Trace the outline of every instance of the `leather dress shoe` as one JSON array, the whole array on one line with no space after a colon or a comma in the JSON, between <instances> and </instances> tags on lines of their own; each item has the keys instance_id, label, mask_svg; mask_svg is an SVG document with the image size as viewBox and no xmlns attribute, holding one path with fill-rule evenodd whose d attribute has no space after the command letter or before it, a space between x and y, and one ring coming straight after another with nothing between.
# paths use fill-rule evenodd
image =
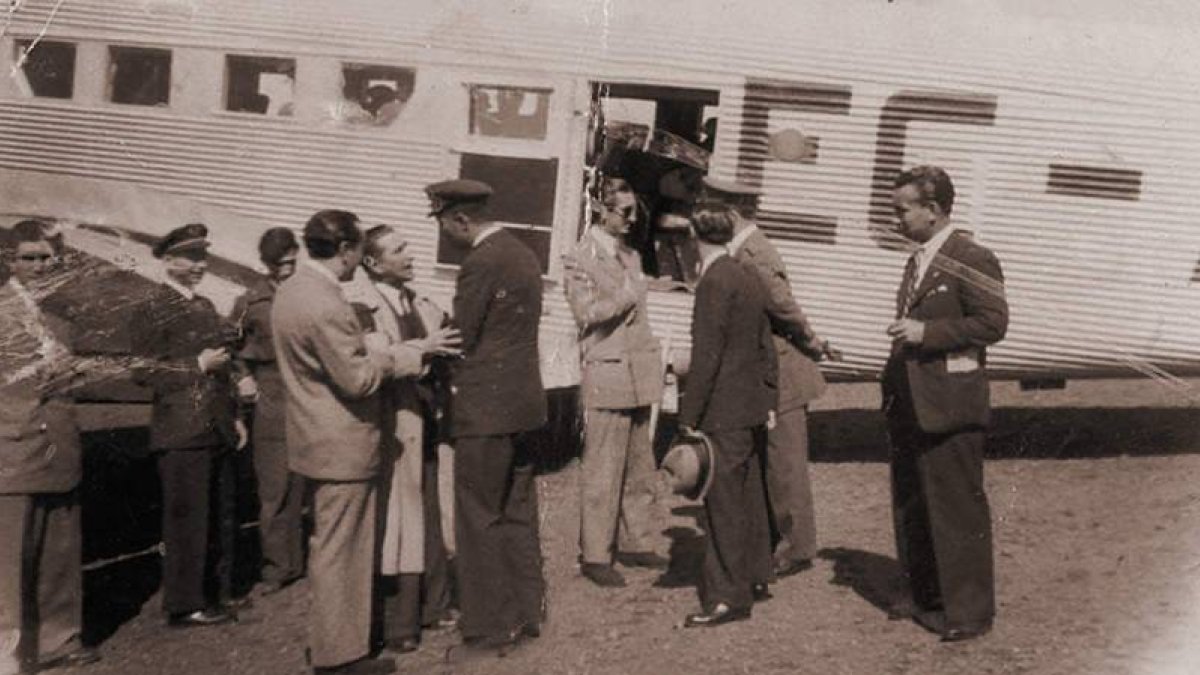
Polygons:
<instances>
[{"instance_id":1,"label":"leather dress shoe","mask_svg":"<svg viewBox=\"0 0 1200 675\"><path fill-rule=\"evenodd\" d=\"M773 595L770 591L767 583L754 583L751 588L753 601L756 602L764 602L771 599Z\"/></svg>"},{"instance_id":2,"label":"leather dress shoe","mask_svg":"<svg viewBox=\"0 0 1200 675\"><path fill-rule=\"evenodd\" d=\"M95 648L81 646L64 653L53 655L38 661L35 672L63 668L72 668L81 667L93 664L101 660L101 656Z\"/></svg>"},{"instance_id":3,"label":"leather dress shoe","mask_svg":"<svg viewBox=\"0 0 1200 675\"><path fill-rule=\"evenodd\" d=\"M491 636L474 636L463 640L462 644L452 646L446 650L445 662L449 664L459 664L471 661L494 658L502 658L510 654L522 644L526 637L524 625L508 633Z\"/></svg>"},{"instance_id":4,"label":"leather dress shoe","mask_svg":"<svg viewBox=\"0 0 1200 675\"><path fill-rule=\"evenodd\" d=\"M426 624L423 624L422 629L437 632L453 629L458 627L459 620L457 614L449 612L445 615Z\"/></svg>"},{"instance_id":5,"label":"leather dress shoe","mask_svg":"<svg viewBox=\"0 0 1200 675\"><path fill-rule=\"evenodd\" d=\"M198 627L217 625L235 621L236 617L225 609L218 607L213 607L186 613L173 614L168 617L168 626L179 628Z\"/></svg>"},{"instance_id":6,"label":"leather dress shoe","mask_svg":"<svg viewBox=\"0 0 1200 675\"><path fill-rule=\"evenodd\" d=\"M624 587L626 583L622 575L618 572L610 565L595 563L582 563L581 570L582 575L597 585L603 587Z\"/></svg>"},{"instance_id":7,"label":"leather dress shoe","mask_svg":"<svg viewBox=\"0 0 1200 675\"><path fill-rule=\"evenodd\" d=\"M240 610L250 609L253 605L253 599L247 595L239 598L230 598L219 601L219 604L221 608L232 613L235 613Z\"/></svg>"},{"instance_id":8,"label":"leather dress shoe","mask_svg":"<svg viewBox=\"0 0 1200 675\"><path fill-rule=\"evenodd\" d=\"M341 675L385 675L396 671L395 663L392 659L364 657L360 659L336 666L320 667L313 666L314 675L336 674Z\"/></svg>"},{"instance_id":9,"label":"leather dress shoe","mask_svg":"<svg viewBox=\"0 0 1200 675\"><path fill-rule=\"evenodd\" d=\"M653 552L630 552L628 553L617 553L616 558L617 562L626 567L637 567L653 569L668 569L670 560Z\"/></svg>"},{"instance_id":10,"label":"leather dress shoe","mask_svg":"<svg viewBox=\"0 0 1200 675\"><path fill-rule=\"evenodd\" d=\"M717 604L712 611L690 614L685 619L684 626L689 628L696 627L713 627L733 622L748 619L751 615L750 608L733 608L723 602Z\"/></svg>"},{"instance_id":11,"label":"leather dress shoe","mask_svg":"<svg viewBox=\"0 0 1200 675\"><path fill-rule=\"evenodd\" d=\"M952 627L946 627L942 634L941 639L942 642L959 642L974 639L982 636L990 632L993 624L989 621L983 623Z\"/></svg>"},{"instance_id":12,"label":"leather dress shoe","mask_svg":"<svg viewBox=\"0 0 1200 675\"><path fill-rule=\"evenodd\" d=\"M813 560L807 559L798 560L794 559L777 561L774 567L774 573L776 577L783 578L795 575L814 568Z\"/></svg>"}]
</instances>

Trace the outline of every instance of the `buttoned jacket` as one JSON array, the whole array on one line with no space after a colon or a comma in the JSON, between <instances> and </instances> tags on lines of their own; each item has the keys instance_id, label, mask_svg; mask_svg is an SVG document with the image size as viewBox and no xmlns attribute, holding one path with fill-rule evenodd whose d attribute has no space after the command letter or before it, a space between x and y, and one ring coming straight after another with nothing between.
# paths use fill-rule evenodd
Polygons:
<instances>
[{"instance_id":1,"label":"buttoned jacket","mask_svg":"<svg viewBox=\"0 0 1200 675\"><path fill-rule=\"evenodd\" d=\"M948 433L971 427L985 427L990 421L989 387L986 372L986 348L1004 338L1008 323L1008 310L1000 262L990 250L977 243L969 233L957 230L943 244L905 309L904 281L896 295L897 314L924 323L923 341L917 346L905 346L895 343L882 377L883 407L890 415L904 409L903 402L910 401L921 429L928 433Z\"/></svg>"},{"instance_id":2,"label":"buttoned jacket","mask_svg":"<svg viewBox=\"0 0 1200 675\"><path fill-rule=\"evenodd\" d=\"M660 400L662 388L662 359L660 347L650 328L647 310L647 288L638 254L618 241L614 253L609 253L589 231L577 244L572 253L565 258L564 286L567 300L579 330L579 343L582 366L581 397L585 406L595 408L624 409L647 406Z\"/></svg>"},{"instance_id":3,"label":"buttoned jacket","mask_svg":"<svg viewBox=\"0 0 1200 675\"><path fill-rule=\"evenodd\" d=\"M24 494L66 492L76 487L81 480L81 449L72 403L68 393L51 380L53 369L49 359L65 356L66 351L60 351L70 339L64 325L32 306L31 299L10 280L0 284L0 338L5 346L0 352L0 494ZM3 545L18 545L20 542L7 542ZM57 344L48 349L51 340Z\"/></svg>"}]
</instances>

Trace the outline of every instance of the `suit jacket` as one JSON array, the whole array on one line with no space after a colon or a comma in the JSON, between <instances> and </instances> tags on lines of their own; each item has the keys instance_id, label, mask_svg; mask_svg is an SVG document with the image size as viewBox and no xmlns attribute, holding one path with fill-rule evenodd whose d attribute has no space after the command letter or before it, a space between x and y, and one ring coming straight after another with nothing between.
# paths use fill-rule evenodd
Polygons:
<instances>
[{"instance_id":1,"label":"suit jacket","mask_svg":"<svg viewBox=\"0 0 1200 675\"><path fill-rule=\"evenodd\" d=\"M969 233L957 231L948 238L915 291L907 316L925 323L924 341L918 346L894 345L882 379L884 410L893 413L906 408L897 404L900 396L910 401L921 429L928 433L947 433L970 427L984 427L990 422L990 403L986 367L986 348L1004 337L1009 322L1000 263L991 251L975 242ZM902 313L904 280L897 295L897 315Z\"/></svg>"},{"instance_id":2,"label":"suit jacket","mask_svg":"<svg viewBox=\"0 0 1200 675\"><path fill-rule=\"evenodd\" d=\"M705 272L697 286L692 318L692 354L679 417L680 424L711 433L752 427L766 423L769 411L776 405L777 364L766 307L766 293L752 270L728 256L720 256Z\"/></svg>"},{"instance_id":3,"label":"suit jacket","mask_svg":"<svg viewBox=\"0 0 1200 675\"><path fill-rule=\"evenodd\" d=\"M784 262L773 245L761 231L755 229L738 249L736 259L754 270L767 292L767 313L770 318L774 344L778 359L779 379L778 410L782 412L804 406L824 394L826 383L814 359L808 356L817 350L815 333L794 297Z\"/></svg>"},{"instance_id":4,"label":"suit jacket","mask_svg":"<svg viewBox=\"0 0 1200 675\"><path fill-rule=\"evenodd\" d=\"M660 347L650 328L647 311L647 288L641 270L641 262L638 253L618 241L615 256L611 254L589 233L580 240L567 260L573 269L564 276L564 287L569 305L578 326L582 365L581 399L587 408L625 409L651 405L661 399L663 366Z\"/></svg>"},{"instance_id":5,"label":"suit jacket","mask_svg":"<svg viewBox=\"0 0 1200 675\"><path fill-rule=\"evenodd\" d=\"M276 288L268 279L264 278L236 299L231 315L239 336L239 343L234 362L235 381L246 376L254 376L258 389L258 397L254 405L254 433L256 441L268 439L284 442L286 437L284 404L285 394L277 368L270 315L275 296Z\"/></svg>"},{"instance_id":6,"label":"suit jacket","mask_svg":"<svg viewBox=\"0 0 1200 675\"><path fill-rule=\"evenodd\" d=\"M232 347L234 340L234 328L220 316L210 300L198 295L189 300L173 288L161 283L147 297L142 308L142 325L133 335L133 353L146 359L147 364L134 370L134 380L153 391L150 442L153 449L194 449L235 445L237 440L234 425L237 403L232 383L232 369L226 368L214 373L201 373L197 357L206 348Z\"/></svg>"},{"instance_id":7,"label":"suit jacket","mask_svg":"<svg viewBox=\"0 0 1200 675\"><path fill-rule=\"evenodd\" d=\"M72 403L64 390L49 386L47 361L65 353L64 344L69 338L62 325L40 311L26 292L11 280L0 284L0 338L5 346L0 352L0 494L23 494L65 492L75 488L81 480L81 448ZM4 545L19 545L7 541Z\"/></svg>"},{"instance_id":8,"label":"suit jacket","mask_svg":"<svg viewBox=\"0 0 1200 675\"><path fill-rule=\"evenodd\" d=\"M271 313L275 353L287 395L285 410L289 465L293 472L324 481L364 481L375 477L381 468L380 433L383 412L380 389L394 368L390 353L367 351L362 328L339 283L312 267L313 263L303 263L297 272L279 287Z\"/></svg>"},{"instance_id":9,"label":"suit jacket","mask_svg":"<svg viewBox=\"0 0 1200 675\"><path fill-rule=\"evenodd\" d=\"M542 305L542 285L537 258L526 246L505 230L500 230L484 239L467 254L460 267L453 304L455 321L462 334L464 355L453 371L450 422L450 432L453 437L509 434L541 428L546 422L547 406L541 378L538 348L538 331Z\"/></svg>"}]
</instances>

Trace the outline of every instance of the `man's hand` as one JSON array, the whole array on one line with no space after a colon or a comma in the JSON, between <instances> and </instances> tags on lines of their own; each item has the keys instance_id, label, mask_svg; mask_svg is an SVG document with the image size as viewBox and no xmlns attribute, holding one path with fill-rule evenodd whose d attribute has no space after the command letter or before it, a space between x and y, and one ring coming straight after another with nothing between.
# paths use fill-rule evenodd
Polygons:
<instances>
[{"instance_id":1,"label":"man's hand","mask_svg":"<svg viewBox=\"0 0 1200 675\"><path fill-rule=\"evenodd\" d=\"M201 372L206 374L214 372L228 365L231 357L227 349L223 347L219 348L207 348L202 350L198 357L198 364Z\"/></svg>"},{"instance_id":2,"label":"man's hand","mask_svg":"<svg viewBox=\"0 0 1200 675\"><path fill-rule=\"evenodd\" d=\"M424 355L429 356L446 356L457 357L462 355L462 339L460 331L453 327L443 327L431 332L425 339L417 341Z\"/></svg>"},{"instance_id":3,"label":"man's hand","mask_svg":"<svg viewBox=\"0 0 1200 675\"><path fill-rule=\"evenodd\" d=\"M368 332L363 334L363 342L368 352L382 352L388 350L390 346L389 338L384 333L377 332Z\"/></svg>"},{"instance_id":4,"label":"man's hand","mask_svg":"<svg viewBox=\"0 0 1200 675\"><path fill-rule=\"evenodd\" d=\"M844 357L843 353L838 349L832 346L830 342L822 340L820 343L819 353L826 359L832 362L839 362L843 361Z\"/></svg>"},{"instance_id":5,"label":"man's hand","mask_svg":"<svg viewBox=\"0 0 1200 675\"><path fill-rule=\"evenodd\" d=\"M234 424L237 439L235 449L237 450L241 450L248 446L249 439L249 435L247 427L245 423L242 419L235 419Z\"/></svg>"},{"instance_id":6,"label":"man's hand","mask_svg":"<svg viewBox=\"0 0 1200 675\"><path fill-rule=\"evenodd\" d=\"M247 375L238 380L236 385L237 393L240 400L244 403L253 403L257 400L258 394L258 388L256 380L253 376Z\"/></svg>"},{"instance_id":7,"label":"man's hand","mask_svg":"<svg viewBox=\"0 0 1200 675\"><path fill-rule=\"evenodd\" d=\"M896 321L887 328L887 334L894 340L898 340L905 344L912 345L919 345L923 342L924 332L924 323L913 319L906 318Z\"/></svg>"}]
</instances>

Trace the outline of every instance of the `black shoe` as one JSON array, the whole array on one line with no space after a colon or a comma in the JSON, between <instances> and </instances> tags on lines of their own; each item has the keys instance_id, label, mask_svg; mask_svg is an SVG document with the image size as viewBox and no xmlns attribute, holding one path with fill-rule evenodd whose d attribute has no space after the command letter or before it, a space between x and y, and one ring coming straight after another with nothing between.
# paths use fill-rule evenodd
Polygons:
<instances>
[{"instance_id":1,"label":"black shoe","mask_svg":"<svg viewBox=\"0 0 1200 675\"><path fill-rule=\"evenodd\" d=\"M912 619L915 623L928 631L942 636L946 631L946 622L945 613L940 610L915 610L912 615Z\"/></svg>"},{"instance_id":2,"label":"black shoe","mask_svg":"<svg viewBox=\"0 0 1200 675\"><path fill-rule=\"evenodd\" d=\"M502 658L510 654L522 644L525 638L524 627L520 627L509 633L493 636L485 636L465 638L462 644L452 646L447 649L444 660L448 664L460 664L471 661L495 658Z\"/></svg>"},{"instance_id":3,"label":"black shoe","mask_svg":"<svg viewBox=\"0 0 1200 675\"><path fill-rule=\"evenodd\" d=\"M752 615L749 608L734 609L722 602L717 604L711 612L704 612L687 615L683 626L690 628L695 627L711 627L747 619Z\"/></svg>"},{"instance_id":4,"label":"black shoe","mask_svg":"<svg viewBox=\"0 0 1200 675\"><path fill-rule=\"evenodd\" d=\"M791 560L785 560L777 561L774 568L774 573L776 577L783 578L795 575L813 568L814 564L810 559L797 560L793 559Z\"/></svg>"},{"instance_id":5,"label":"black shoe","mask_svg":"<svg viewBox=\"0 0 1200 675\"><path fill-rule=\"evenodd\" d=\"M941 642L959 642L974 639L982 636L990 632L992 625L991 621L980 623L954 627L948 627L942 632Z\"/></svg>"},{"instance_id":6,"label":"black shoe","mask_svg":"<svg viewBox=\"0 0 1200 675\"><path fill-rule=\"evenodd\" d=\"M237 619L233 614L220 607L213 607L186 613L171 614L168 619L168 626L178 628L199 627L217 625L233 622Z\"/></svg>"},{"instance_id":7,"label":"black shoe","mask_svg":"<svg viewBox=\"0 0 1200 675\"><path fill-rule=\"evenodd\" d=\"M618 572L610 565L595 563L582 563L581 570L582 575L597 585L603 587L623 587L627 585L622 575Z\"/></svg>"},{"instance_id":8,"label":"black shoe","mask_svg":"<svg viewBox=\"0 0 1200 675\"><path fill-rule=\"evenodd\" d=\"M770 591L767 583L756 583L751 586L753 602L764 602L771 599L773 595Z\"/></svg>"},{"instance_id":9,"label":"black shoe","mask_svg":"<svg viewBox=\"0 0 1200 675\"><path fill-rule=\"evenodd\" d=\"M336 666L320 667L313 667L314 675L332 674L347 675L384 675L396 672L396 666L393 659L364 657L360 659Z\"/></svg>"},{"instance_id":10,"label":"black shoe","mask_svg":"<svg viewBox=\"0 0 1200 675\"><path fill-rule=\"evenodd\" d=\"M626 567L637 567L653 569L668 569L670 560L653 552L629 552L627 553L617 553L616 558L617 562Z\"/></svg>"},{"instance_id":11,"label":"black shoe","mask_svg":"<svg viewBox=\"0 0 1200 675\"><path fill-rule=\"evenodd\" d=\"M81 646L77 648L61 654L51 656L38 662L36 666L35 672L63 668L72 668L81 667L93 664L101 660L99 652L95 648Z\"/></svg>"},{"instance_id":12,"label":"black shoe","mask_svg":"<svg viewBox=\"0 0 1200 675\"><path fill-rule=\"evenodd\" d=\"M458 627L459 619L456 613L452 611L448 611L445 615L427 624L423 624L422 629L437 632L453 629Z\"/></svg>"},{"instance_id":13,"label":"black shoe","mask_svg":"<svg viewBox=\"0 0 1200 675\"><path fill-rule=\"evenodd\" d=\"M406 636L397 638L389 638L385 640L384 645L387 650L393 652L403 654L414 652L419 648L420 640L418 636Z\"/></svg>"},{"instance_id":14,"label":"black shoe","mask_svg":"<svg viewBox=\"0 0 1200 675\"><path fill-rule=\"evenodd\" d=\"M523 624L520 632L525 637L535 639L541 637L541 623L531 621Z\"/></svg>"}]
</instances>

